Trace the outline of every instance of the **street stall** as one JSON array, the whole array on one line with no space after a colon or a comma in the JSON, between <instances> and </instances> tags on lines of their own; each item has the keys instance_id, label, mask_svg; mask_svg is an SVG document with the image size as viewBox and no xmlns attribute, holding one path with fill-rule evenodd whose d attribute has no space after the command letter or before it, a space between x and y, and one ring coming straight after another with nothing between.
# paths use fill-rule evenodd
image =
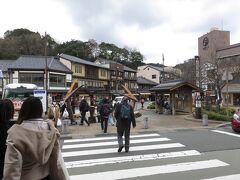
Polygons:
<instances>
[{"instance_id":1,"label":"street stall","mask_svg":"<svg viewBox=\"0 0 240 180\"><path fill-rule=\"evenodd\" d=\"M150 89L150 91L155 92L156 96L155 100L156 108L156 112L159 113L170 112L173 116L177 112L182 112L191 113L192 111L192 103L193 105L192 98L192 93L193 91L198 89L196 86L190 83L182 81L183 80L175 80L173 81L168 81L160 84Z\"/></svg>"}]
</instances>

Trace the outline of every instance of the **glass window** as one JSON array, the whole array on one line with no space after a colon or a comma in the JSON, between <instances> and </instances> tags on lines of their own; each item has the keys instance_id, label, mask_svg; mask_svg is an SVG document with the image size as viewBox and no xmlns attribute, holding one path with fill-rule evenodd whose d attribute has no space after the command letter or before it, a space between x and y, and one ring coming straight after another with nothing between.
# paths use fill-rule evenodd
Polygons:
<instances>
[{"instance_id":1,"label":"glass window","mask_svg":"<svg viewBox=\"0 0 240 180\"><path fill-rule=\"evenodd\" d=\"M105 77L106 75L106 70L102 69L101 70L101 76Z\"/></svg>"},{"instance_id":2,"label":"glass window","mask_svg":"<svg viewBox=\"0 0 240 180\"><path fill-rule=\"evenodd\" d=\"M156 79L156 74L154 74L153 76L152 74L152 79Z\"/></svg>"},{"instance_id":3,"label":"glass window","mask_svg":"<svg viewBox=\"0 0 240 180\"><path fill-rule=\"evenodd\" d=\"M19 83L31 83L41 87L43 87L44 83L43 85L44 81L44 74L42 73L19 73Z\"/></svg>"},{"instance_id":4,"label":"glass window","mask_svg":"<svg viewBox=\"0 0 240 180\"><path fill-rule=\"evenodd\" d=\"M49 80L50 82L50 86L55 87L65 87L65 76L63 75L50 74Z\"/></svg>"}]
</instances>

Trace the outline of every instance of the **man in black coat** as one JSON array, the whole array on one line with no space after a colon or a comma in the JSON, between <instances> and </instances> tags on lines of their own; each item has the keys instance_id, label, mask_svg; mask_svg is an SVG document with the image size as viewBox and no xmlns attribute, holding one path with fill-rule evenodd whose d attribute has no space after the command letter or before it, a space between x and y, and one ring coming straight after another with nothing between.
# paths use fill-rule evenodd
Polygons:
<instances>
[{"instance_id":1,"label":"man in black coat","mask_svg":"<svg viewBox=\"0 0 240 180\"><path fill-rule=\"evenodd\" d=\"M81 121L80 125L83 125L84 120L88 125L89 127L90 125L91 124L87 121L86 116L86 112L90 111L89 110L89 106L85 98L80 102L80 104L79 109L81 113Z\"/></svg>"},{"instance_id":2,"label":"man in black coat","mask_svg":"<svg viewBox=\"0 0 240 180\"><path fill-rule=\"evenodd\" d=\"M108 121L109 116L112 111L112 105L110 101L109 102L109 97L107 96L100 102L99 106L99 110L101 122L101 129L105 132L103 133L107 133Z\"/></svg>"},{"instance_id":3,"label":"man in black coat","mask_svg":"<svg viewBox=\"0 0 240 180\"><path fill-rule=\"evenodd\" d=\"M119 148L118 147L118 152L121 152L124 146L123 142L123 138L122 137L124 133L125 141L125 152L129 152L129 148L130 142L129 144L130 139L130 135L131 123L134 129L136 127L136 123L134 114L133 107L132 106L128 104L128 98L126 97L124 97L121 103L117 104L114 115L117 121L117 125L116 123L117 129L117 133ZM125 116L124 114L128 114L130 115ZM123 109L125 108L128 110L125 110ZM130 112L128 113L127 111L128 111Z\"/></svg>"}]
</instances>

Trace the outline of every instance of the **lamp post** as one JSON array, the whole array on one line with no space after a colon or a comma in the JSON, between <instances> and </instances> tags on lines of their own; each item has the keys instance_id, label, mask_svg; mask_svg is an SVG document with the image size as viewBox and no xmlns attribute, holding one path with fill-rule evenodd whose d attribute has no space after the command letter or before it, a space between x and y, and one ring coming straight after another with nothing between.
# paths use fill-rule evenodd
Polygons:
<instances>
[{"instance_id":1,"label":"lamp post","mask_svg":"<svg viewBox=\"0 0 240 180\"><path fill-rule=\"evenodd\" d=\"M201 114L201 92L200 94L201 90L201 79L200 64L200 60L199 56L195 56L196 69L196 73L198 70L198 80L199 92L195 93L195 104L196 108L195 110L196 114L196 118L199 119L201 119L202 115ZM197 63L198 61L198 65Z\"/></svg>"}]
</instances>

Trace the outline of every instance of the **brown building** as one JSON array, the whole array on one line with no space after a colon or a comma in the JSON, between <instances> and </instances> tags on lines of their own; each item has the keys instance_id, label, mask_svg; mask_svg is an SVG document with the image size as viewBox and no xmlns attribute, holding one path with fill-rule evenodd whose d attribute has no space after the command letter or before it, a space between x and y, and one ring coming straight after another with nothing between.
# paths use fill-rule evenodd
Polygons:
<instances>
[{"instance_id":1,"label":"brown building","mask_svg":"<svg viewBox=\"0 0 240 180\"><path fill-rule=\"evenodd\" d=\"M222 97L224 106L225 104L236 105L240 103L235 99L240 99L240 89L237 91L238 84L240 84L240 79L238 78L240 74L240 43L230 45L230 31L225 31L219 30L215 28L208 33L198 38L198 51L199 55L197 60L196 58L196 63L197 79L199 79L197 84L200 84L202 89L206 92L211 95L215 95L216 100L219 96L218 94L217 96L215 82L211 79L210 75L217 71L219 77L218 84L222 87L221 92ZM200 62L200 66L198 65ZM200 74L200 76L197 75Z\"/></svg>"},{"instance_id":2,"label":"brown building","mask_svg":"<svg viewBox=\"0 0 240 180\"><path fill-rule=\"evenodd\" d=\"M200 60L201 65L208 62L212 64L215 59L216 55L218 49L224 48L230 45L230 32L228 31L221 31L216 29L212 29L210 32L198 38L198 52Z\"/></svg>"}]
</instances>

